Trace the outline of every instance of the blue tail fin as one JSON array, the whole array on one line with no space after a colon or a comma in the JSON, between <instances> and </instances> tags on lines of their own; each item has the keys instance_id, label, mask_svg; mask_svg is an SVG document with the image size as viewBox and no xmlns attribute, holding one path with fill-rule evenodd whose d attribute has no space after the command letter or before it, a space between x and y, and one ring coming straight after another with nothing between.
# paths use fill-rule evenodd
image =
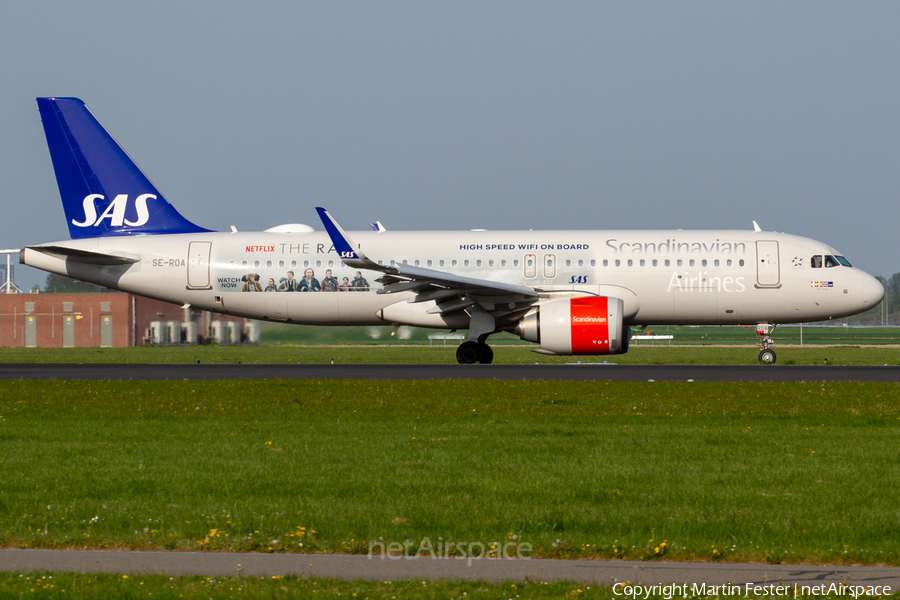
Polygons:
<instances>
[{"instance_id":1,"label":"blue tail fin","mask_svg":"<svg viewBox=\"0 0 900 600\"><path fill-rule=\"evenodd\" d=\"M168 202L93 115L81 100L76 98L37 98L39 108L71 237L75 239L101 236L179 233L196 233L209 231L188 221Z\"/></svg>"}]
</instances>

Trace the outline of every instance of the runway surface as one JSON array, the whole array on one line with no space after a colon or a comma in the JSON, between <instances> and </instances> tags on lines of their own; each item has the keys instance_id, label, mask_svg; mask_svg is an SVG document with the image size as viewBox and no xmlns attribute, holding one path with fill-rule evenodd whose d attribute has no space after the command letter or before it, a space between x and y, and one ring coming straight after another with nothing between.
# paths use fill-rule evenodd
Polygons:
<instances>
[{"instance_id":1,"label":"runway surface","mask_svg":"<svg viewBox=\"0 0 900 600\"><path fill-rule=\"evenodd\" d=\"M712 585L779 584L817 585L835 583L870 586L891 586L893 592L900 588L900 567L842 567L834 566L614 561L607 560L485 559L384 558L379 556L192 552L78 550L0 549L0 570L11 572L46 571L87 573L144 574L269 577L273 575L368 580L448 579L499 581L566 581L604 585L627 582L645 585L683 583Z\"/></svg>"},{"instance_id":2,"label":"runway surface","mask_svg":"<svg viewBox=\"0 0 900 600\"><path fill-rule=\"evenodd\" d=\"M900 382L900 366L896 366L704 365L625 365L594 363L555 365L496 365L320 364L43 364L8 363L0 365L0 380L125 380L148 381L153 380L312 379L426 380L432 379L487 380L617 381L648 381L789 382L814 381Z\"/></svg>"}]
</instances>

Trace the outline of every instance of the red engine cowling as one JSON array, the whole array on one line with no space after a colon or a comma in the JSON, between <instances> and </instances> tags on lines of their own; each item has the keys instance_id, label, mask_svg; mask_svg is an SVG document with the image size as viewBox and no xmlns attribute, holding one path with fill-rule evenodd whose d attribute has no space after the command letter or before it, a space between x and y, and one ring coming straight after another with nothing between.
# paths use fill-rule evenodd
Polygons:
<instances>
[{"instance_id":1,"label":"red engine cowling","mask_svg":"<svg viewBox=\"0 0 900 600\"><path fill-rule=\"evenodd\" d=\"M540 304L535 311L525 316L517 326L515 332L524 340L540 343L543 352L561 355L597 355L626 353L628 348L628 340L624 337L628 332L623 326L622 317L624 305L622 299L596 296L555 300Z\"/></svg>"}]
</instances>

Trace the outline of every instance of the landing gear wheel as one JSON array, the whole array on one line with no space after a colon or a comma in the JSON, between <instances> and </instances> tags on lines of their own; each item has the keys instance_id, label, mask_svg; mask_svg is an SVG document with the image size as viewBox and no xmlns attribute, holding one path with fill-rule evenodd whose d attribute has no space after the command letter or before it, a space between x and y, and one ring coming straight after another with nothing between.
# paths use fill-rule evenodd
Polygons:
<instances>
[{"instance_id":1,"label":"landing gear wheel","mask_svg":"<svg viewBox=\"0 0 900 600\"><path fill-rule=\"evenodd\" d=\"M764 364L774 364L776 361L776 355L774 351L770 349L765 349L759 352L759 361Z\"/></svg>"},{"instance_id":2,"label":"landing gear wheel","mask_svg":"<svg viewBox=\"0 0 900 600\"><path fill-rule=\"evenodd\" d=\"M484 364L490 364L493 359L493 351L487 344L477 342L467 341L459 346L456 353L457 359L460 364L473 364L477 362Z\"/></svg>"},{"instance_id":3,"label":"landing gear wheel","mask_svg":"<svg viewBox=\"0 0 900 600\"><path fill-rule=\"evenodd\" d=\"M457 349L456 356L459 364L473 364L479 361L482 353L480 349L480 345L476 342L468 341L461 344Z\"/></svg>"},{"instance_id":4,"label":"landing gear wheel","mask_svg":"<svg viewBox=\"0 0 900 600\"><path fill-rule=\"evenodd\" d=\"M490 346L484 343L479 343L479 362L482 364L491 364L493 359L493 352Z\"/></svg>"}]
</instances>

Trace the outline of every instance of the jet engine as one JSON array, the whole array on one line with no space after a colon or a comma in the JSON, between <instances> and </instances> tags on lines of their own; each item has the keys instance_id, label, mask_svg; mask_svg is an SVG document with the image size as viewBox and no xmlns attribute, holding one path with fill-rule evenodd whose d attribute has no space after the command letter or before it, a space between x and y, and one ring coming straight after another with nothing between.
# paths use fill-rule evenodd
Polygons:
<instances>
[{"instance_id":1,"label":"jet engine","mask_svg":"<svg viewBox=\"0 0 900 600\"><path fill-rule=\"evenodd\" d=\"M596 355L627 353L629 329L624 327L622 318L624 306L623 299L600 296L589 296L554 300L542 303L520 320L514 331L521 339L542 344L540 352L547 354L566 355Z\"/></svg>"}]
</instances>

